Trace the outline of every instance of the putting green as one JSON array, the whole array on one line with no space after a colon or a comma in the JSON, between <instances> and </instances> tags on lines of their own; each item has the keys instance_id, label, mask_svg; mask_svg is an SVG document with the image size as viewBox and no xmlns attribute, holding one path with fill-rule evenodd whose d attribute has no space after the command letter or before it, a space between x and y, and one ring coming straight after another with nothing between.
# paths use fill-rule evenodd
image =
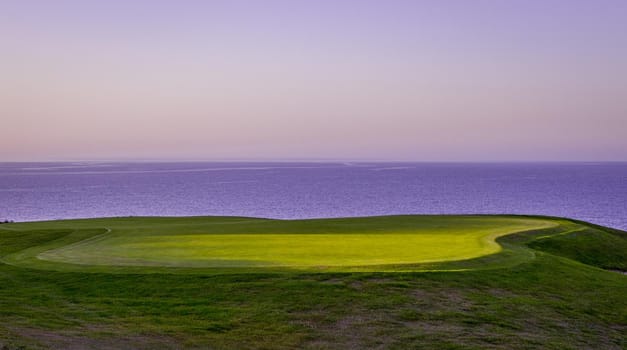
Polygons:
<instances>
[{"instance_id":1,"label":"putting green","mask_svg":"<svg viewBox=\"0 0 627 350\"><path fill-rule=\"evenodd\" d=\"M144 267L234 269L282 268L287 269L357 269L372 270L382 266L411 266L428 263L465 260L497 253L503 249L494 239L502 236L524 231L544 229L559 226L555 220L509 216L392 216L384 217L302 220L273 220L249 218L200 217L196 218L131 218L80 220L21 224L32 229L43 227L69 231L64 237L29 248L4 258L6 262L44 268L56 265L56 270L61 266L121 267Z\"/></svg>"}]
</instances>

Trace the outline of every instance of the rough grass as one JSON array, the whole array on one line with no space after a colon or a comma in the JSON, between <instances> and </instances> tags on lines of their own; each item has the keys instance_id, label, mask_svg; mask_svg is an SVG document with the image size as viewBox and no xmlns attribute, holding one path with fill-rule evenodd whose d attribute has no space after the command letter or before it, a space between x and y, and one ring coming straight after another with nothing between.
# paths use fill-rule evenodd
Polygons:
<instances>
[{"instance_id":1,"label":"rough grass","mask_svg":"<svg viewBox=\"0 0 627 350\"><path fill-rule=\"evenodd\" d=\"M265 273L228 274L174 273L179 270L114 273L91 271L55 271L0 264L0 348L58 348L79 349L160 348L267 349L359 349L366 348L397 349L420 348L456 349L623 349L627 347L627 277L570 259L554 245L549 251L526 248L548 239L567 240L569 230L555 227L498 238L504 248L502 252L454 264L469 271L455 272ZM0 256L4 257L75 234L59 227L68 223L36 223L28 230L10 225L0 229ZM583 243L599 246L622 235L605 236L608 232L592 226L556 219L562 225L583 225L591 230ZM67 241L79 240L104 232L95 231ZM73 229L88 229L88 223L78 221ZM570 243L566 251L586 250ZM519 258L510 261L497 256L511 254ZM610 260L618 259L624 252L619 248ZM493 268L481 269L486 260Z\"/></svg>"},{"instance_id":2,"label":"rough grass","mask_svg":"<svg viewBox=\"0 0 627 350\"><path fill-rule=\"evenodd\" d=\"M529 246L535 249L542 250L557 255L566 257L587 264L600 267L606 269L613 269L627 271L627 240L619 235L615 234L611 231L588 228L583 230L563 235L558 235L536 240L530 243Z\"/></svg>"}]
</instances>

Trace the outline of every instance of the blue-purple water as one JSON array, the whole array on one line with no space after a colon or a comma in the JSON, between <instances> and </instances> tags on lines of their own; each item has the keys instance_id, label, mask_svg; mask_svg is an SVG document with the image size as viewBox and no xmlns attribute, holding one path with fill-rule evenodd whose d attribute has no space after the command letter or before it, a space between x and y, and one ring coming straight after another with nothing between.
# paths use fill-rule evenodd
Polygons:
<instances>
[{"instance_id":1,"label":"blue-purple water","mask_svg":"<svg viewBox=\"0 0 627 350\"><path fill-rule=\"evenodd\" d=\"M430 163L195 163L0 163L0 218L21 221L92 217L158 215L169 216L204 215L230 215L281 218L306 218L421 213L439 214L466 213L499 213L538 214L570 217L627 230L627 163L452 164Z\"/></svg>"}]
</instances>

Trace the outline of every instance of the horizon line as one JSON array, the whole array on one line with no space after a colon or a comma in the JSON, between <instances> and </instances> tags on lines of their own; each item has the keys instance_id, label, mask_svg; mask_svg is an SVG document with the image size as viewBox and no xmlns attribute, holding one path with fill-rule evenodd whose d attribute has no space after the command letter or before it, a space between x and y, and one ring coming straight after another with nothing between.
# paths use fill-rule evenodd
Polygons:
<instances>
[{"instance_id":1,"label":"horizon line","mask_svg":"<svg viewBox=\"0 0 627 350\"><path fill-rule=\"evenodd\" d=\"M152 159L148 158L129 159L123 158L113 159L79 159L17 160L0 160L0 164L19 163L202 163L266 163L270 162L283 163L474 163L478 164L485 163L627 163L627 160L501 160L497 159L491 160L418 160L396 159L327 159L305 158L301 159L297 158L248 158L236 159L238 158L215 159L196 159L156 158Z\"/></svg>"}]
</instances>

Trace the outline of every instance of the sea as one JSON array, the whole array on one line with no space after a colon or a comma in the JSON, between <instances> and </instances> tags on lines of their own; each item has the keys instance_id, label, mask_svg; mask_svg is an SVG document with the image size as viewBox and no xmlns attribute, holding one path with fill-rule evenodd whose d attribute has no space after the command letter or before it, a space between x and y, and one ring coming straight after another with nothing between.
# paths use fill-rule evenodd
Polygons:
<instances>
[{"instance_id":1,"label":"sea","mask_svg":"<svg viewBox=\"0 0 627 350\"><path fill-rule=\"evenodd\" d=\"M430 163L302 162L59 162L53 163L0 163L0 220L31 221L77 218L138 216L178 216L221 215L292 219L404 214L527 214L569 217L611 227L627 230L627 163Z\"/></svg>"}]
</instances>

